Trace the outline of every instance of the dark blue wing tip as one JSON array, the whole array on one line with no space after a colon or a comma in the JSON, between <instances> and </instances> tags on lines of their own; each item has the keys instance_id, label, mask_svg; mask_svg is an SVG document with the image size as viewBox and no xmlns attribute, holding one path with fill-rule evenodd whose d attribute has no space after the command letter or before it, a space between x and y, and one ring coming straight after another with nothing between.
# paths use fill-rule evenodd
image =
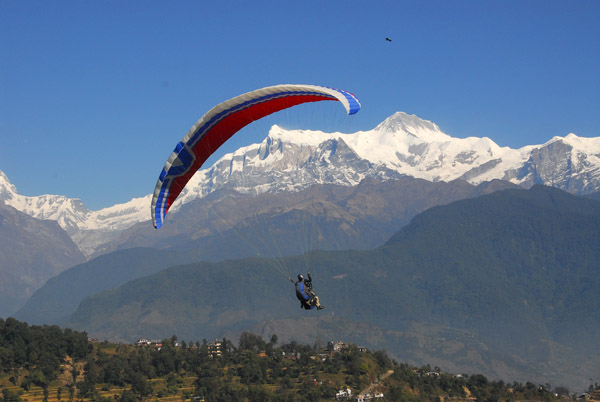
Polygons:
<instances>
[{"instance_id":1,"label":"dark blue wing tip","mask_svg":"<svg viewBox=\"0 0 600 402\"><path fill-rule=\"evenodd\" d=\"M344 95L347 100L349 104L349 109L348 113L349 115L353 115L355 114L361 109L361 105L357 97L353 94L347 91L343 90L337 90L340 92Z\"/></svg>"},{"instance_id":2,"label":"dark blue wing tip","mask_svg":"<svg viewBox=\"0 0 600 402\"><path fill-rule=\"evenodd\" d=\"M355 107L352 105L351 104L350 110L348 114L350 115L354 115L354 114L358 113L358 112L361 108L361 106L360 105L356 105Z\"/></svg>"}]
</instances>

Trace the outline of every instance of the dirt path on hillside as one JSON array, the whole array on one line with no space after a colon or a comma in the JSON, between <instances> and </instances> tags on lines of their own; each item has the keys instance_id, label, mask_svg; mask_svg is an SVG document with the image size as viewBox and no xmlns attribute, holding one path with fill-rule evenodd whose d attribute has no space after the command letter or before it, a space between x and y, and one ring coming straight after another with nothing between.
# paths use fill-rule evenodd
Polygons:
<instances>
[{"instance_id":1,"label":"dirt path on hillside","mask_svg":"<svg viewBox=\"0 0 600 402\"><path fill-rule=\"evenodd\" d=\"M379 383L391 375L395 371L391 370L389 370L383 375L382 375L377 383L375 382L372 383L358 395L359 400L360 399L364 399L364 397L372 391Z\"/></svg>"}]
</instances>

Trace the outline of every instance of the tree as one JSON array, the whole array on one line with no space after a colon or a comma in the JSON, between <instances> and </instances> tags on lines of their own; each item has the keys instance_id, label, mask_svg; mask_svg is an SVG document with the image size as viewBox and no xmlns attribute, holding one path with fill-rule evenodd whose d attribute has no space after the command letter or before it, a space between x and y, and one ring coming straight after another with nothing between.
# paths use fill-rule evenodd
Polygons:
<instances>
[{"instance_id":1,"label":"tree","mask_svg":"<svg viewBox=\"0 0 600 402\"><path fill-rule=\"evenodd\" d=\"M150 383L139 373L133 373L131 380L131 391L135 394L141 397L146 397L152 393L152 387Z\"/></svg>"},{"instance_id":2,"label":"tree","mask_svg":"<svg viewBox=\"0 0 600 402\"><path fill-rule=\"evenodd\" d=\"M373 353L373 355L377 361L380 366L385 369L390 369L393 365L393 364L391 360L388 356L385 350L378 350Z\"/></svg>"},{"instance_id":3,"label":"tree","mask_svg":"<svg viewBox=\"0 0 600 402\"><path fill-rule=\"evenodd\" d=\"M22 399L21 399L19 394L11 391L5 388L3 389L2 390L2 397L0 398L0 402L22 402Z\"/></svg>"},{"instance_id":4,"label":"tree","mask_svg":"<svg viewBox=\"0 0 600 402\"><path fill-rule=\"evenodd\" d=\"M71 375L72 377L73 383L76 383L78 377L80 373L76 366L73 366L71 371Z\"/></svg>"},{"instance_id":5,"label":"tree","mask_svg":"<svg viewBox=\"0 0 600 402\"><path fill-rule=\"evenodd\" d=\"M123 386L125 383L125 364L120 356L112 356L104 363L103 368L104 376L103 381L106 383L118 386Z\"/></svg>"},{"instance_id":6,"label":"tree","mask_svg":"<svg viewBox=\"0 0 600 402\"><path fill-rule=\"evenodd\" d=\"M48 402L49 393L48 386L49 385L45 385L41 388L43 389L43 393L44 399L43 397L43 402Z\"/></svg>"},{"instance_id":7,"label":"tree","mask_svg":"<svg viewBox=\"0 0 600 402\"><path fill-rule=\"evenodd\" d=\"M68 384L69 398L70 402L73 402L75 393L75 389L73 385L71 383L69 386Z\"/></svg>"},{"instance_id":8,"label":"tree","mask_svg":"<svg viewBox=\"0 0 600 402\"><path fill-rule=\"evenodd\" d=\"M265 343L261 337L252 333L248 332L243 332L240 336L239 347L243 350L248 350L258 352L265 349Z\"/></svg>"},{"instance_id":9,"label":"tree","mask_svg":"<svg viewBox=\"0 0 600 402\"><path fill-rule=\"evenodd\" d=\"M133 392L132 392L128 390L124 390L118 399L118 402L138 402L138 400Z\"/></svg>"}]
</instances>

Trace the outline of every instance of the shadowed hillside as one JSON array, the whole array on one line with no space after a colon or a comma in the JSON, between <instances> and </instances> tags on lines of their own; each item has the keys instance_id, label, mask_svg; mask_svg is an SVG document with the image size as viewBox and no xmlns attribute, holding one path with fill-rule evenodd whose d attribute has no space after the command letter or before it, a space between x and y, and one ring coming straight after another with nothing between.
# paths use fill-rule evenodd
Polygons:
<instances>
[{"instance_id":1,"label":"shadowed hillside","mask_svg":"<svg viewBox=\"0 0 600 402\"><path fill-rule=\"evenodd\" d=\"M130 280L153 274L174 265L199 261L216 261L253 256L278 257L301 254L311 250L371 249L381 245L416 214L433 206L479 195L514 186L506 182L497 181L474 186L462 181L447 183L434 183L406 177L399 180L382 182L370 179L352 187L318 185L298 193L263 194L256 197L235 196L218 193L183 206L181 210L170 215L168 224L156 231L149 222L134 226L105 250L116 250L76 266L53 278L33 295L15 317L34 324L60 324L66 321L84 298L104 290L115 288Z\"/></svg>"},{"instance_id":2,"label":"shadowed hillside","mask_svg":"<svg viewBox=\"0 0 600 402\"><path fill-rule=\"evenodd\" d=\"M41 287L50 278L72 266L82 262L86 259L65 231L54 221L36 219L0 202L0 317L8 317L17 311L35 291Z\"/></svg>"},{"instance_id":3,"label":"shadowed hillside","mask_svg":"<svg viewBox=\"0 0 600 402\"><path fill-rule=\"evenodd\" d=\"M597 370L600 359L592 347L600 336L599 304L600 280L598 273L600 257L600 203L550 188L538 186L528 190L508 190L431 209L418 216L383 247L372 251L318 252L282 260L290 275L305 271L309 260L316 288L326 308L322 313L301 311L286 276L278 273L272 260L251 259L187 265L172 268L86 299L73 316L71 324L101 338L133 340L138 337L159 337L175 332L184 337L210 338L256 326L268 320L276 330L279 320L292 319L289 338L299 337L355 333L365 345L383 346L397 357L418 363L425 358L466 371L474 367L490 376L513 377L535 374L548 381L561 379L575 385L584 371ZM319 321L311 325L296 319L329 316L337 322Z\"/></svg>"}]
</instances>

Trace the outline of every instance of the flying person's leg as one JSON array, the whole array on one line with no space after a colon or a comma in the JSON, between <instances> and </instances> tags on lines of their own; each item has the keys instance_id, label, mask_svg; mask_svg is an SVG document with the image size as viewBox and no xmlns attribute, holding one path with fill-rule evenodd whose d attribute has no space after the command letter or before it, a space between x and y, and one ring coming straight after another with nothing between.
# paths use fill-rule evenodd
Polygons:
<instances>
[{"instance_id":1,"label":"flying person's leg","mask_svg":"<svg viewBox=\"0 0 600 402\"><path fill-rule=\"evenodd\" d=\"M320 305L319 298L318 296L314 295L313 302L314 304L319 310L324 308L324 307Z\"/></svg>"}]
</instances>

